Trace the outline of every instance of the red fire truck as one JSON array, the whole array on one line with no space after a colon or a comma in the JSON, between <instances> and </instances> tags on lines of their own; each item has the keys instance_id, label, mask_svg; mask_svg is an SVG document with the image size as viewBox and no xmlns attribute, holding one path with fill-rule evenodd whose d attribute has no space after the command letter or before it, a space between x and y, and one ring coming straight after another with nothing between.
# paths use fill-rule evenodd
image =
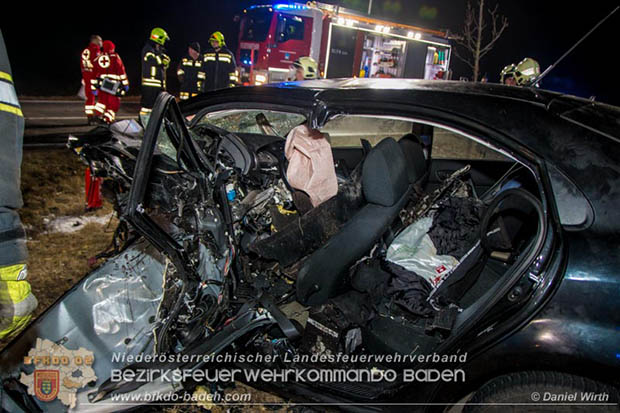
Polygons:
<instances>
[{"instance_id":1,"label":"red fire truck","mask_svg":"<svg viewBox=\"0 0 620 413\"><path fill-rule=\"evenodd\" d=\"M446 33L378 19L336 6L315 2L302 3L287 3L256 5L245 9L241 20L237 58L243 83L249 85L283 81L287 80L291 64L301 56L310 56L318 62L321 76L328 78L353 77L388 77L401 78L444 79L449 76L451 46Z\"/></svg>"}]
</instances>

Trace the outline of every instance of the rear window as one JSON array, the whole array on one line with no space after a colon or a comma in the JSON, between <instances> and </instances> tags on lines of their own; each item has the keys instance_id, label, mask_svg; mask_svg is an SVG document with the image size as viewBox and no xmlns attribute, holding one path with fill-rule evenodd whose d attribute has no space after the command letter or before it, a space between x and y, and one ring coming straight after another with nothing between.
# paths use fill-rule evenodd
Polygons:
<instances>
[{"instance_id":1,"label":"rear window","mask_svg":"<svg viewBox=\"0 0 620 413\"><path fill-rule=\"evenodd\" d=\"M397 140L412 131L413 121L366 116L344 115L330 119L320 131L328 134L332 147L362 147L361 139L368 140L373 147L379 142L387 137L392 137Z\"/></svg>"},{"instance_id":2,"label":"rear window","mask_svg":"<svg viewBox=\"0 0 620 413\"><path fill-rule=\"evenodd\" d=\"M510 160L500 153L490 148L470 139L446 129L435 127L432 130L432 159L439 159L477 160Z\"/></svg>"}]
</instances>

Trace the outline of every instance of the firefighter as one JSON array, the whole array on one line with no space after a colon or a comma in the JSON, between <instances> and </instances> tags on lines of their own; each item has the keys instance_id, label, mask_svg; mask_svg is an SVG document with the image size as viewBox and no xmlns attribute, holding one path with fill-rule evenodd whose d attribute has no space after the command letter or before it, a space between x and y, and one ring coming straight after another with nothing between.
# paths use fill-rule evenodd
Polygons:
<instances>
[{"instance_id":1,"label":"firefighter","mask_svg":"<svg viewBox=\"0 0 620 413\"><path fill-rule=\"evenodd\" d=\"M299 81L303 80L318 79L318 65L314 59L308 56L304 56L299 58L292 64L291 69L294 73L294 80Z\"/></svg>"},{"instance_id":2,"label":"firefighter","mask_svg":"<svg viewBox=\"0 0 620 413\"><path fill-rule=\"evenodd\" d=\"M177 70L177 75L181 84L180 91L180 99L183 100L196 96L202 90L202 83L206 77L203 68L203 61L200 57L200 44L197 42L193 42L188 47L188 54L182 58Z\"/></svg>"},{"instance_id":3,"label":"firefighter","mask_svg":"<svg viewBox=\"0 0 620 413\"><path fill-rule=\"evenodd\" d=\"M164 29L157 27L151 31L150 37L142 50L141 104L140 115L145 126L158 94L166 89L166 71L170 63L170 58L166 55L164 45L170 38Z\"/></svg>"},{"instance_id":4,"label":"firefighter","mask_svg":"<svg viewBox=\"0 0 620 413\"><path fill-rule=\"evenodd\" d=\"M504 68L500 74L500 82L504 84L515 86L538 86L533 83L540 74L540 66L538 62L531 58L525 58L517 64L512 64L504 67Z\"/></svg>"},{"instance_id":5,"label":"firefighter","mask_svg":"<svg viewBox=\"0 0 620 413\"><path fill-rule=\"evenodd\" d=\"M226 47L224 37L221 32L217 31L209 37L209 43L211 47L203 56L203 66L205 75L205 79L203 83L203 91L211 91L235 86L238 81L235 59L231 51Z\"/></svg>"},{"instance_id":6,"label":"firefighter","mask_svg":"<svg viewBox=\"0 0 620 413\"><path fill-rule=\"evenodd\" d=\"M115 51L115 44L111 41L107 40L103 42L103 54L98 57L94 65L94 71L97 81L94 89L96 94L98 88L98 102L96 106L97 115L103 119L105 123L110 124L114 122L116 114L120 106L120 97L125 95L129 89L129 84L124 65L121 58Z\"/></svg>"},{"instance_id":7,"label":"firefighter","mask_svg":"<svg viewBox=\"0 0 620 413\"><path fill-rule=\"evenodd\" d=\"M84 87L84 92L86 97L85 106L85 113L87 117L89 125L94 123L96 96L93 94L92 83L95 79L93 75L93 68L95 59L99 56L102 45L102 38L97 35L92 35L90 38L90 44L81 52L81 70Z\"/></svg>"},{"instance_id":8,"label":"firefighter","mask_svg":"<svg viewBox=\"0 0 620 413\"><path fill-rule=\"evenodd\" d=\"M541 72L539 63L535 60L531 58L525 58L515 66L515 73L514 77L517 85L522 86L537 86L533 84L533 83L540 74Z\"/></svg>"},{"instance_id":9,"label":"firefighter","mask_svg":"<svg viewBox=\"0 0 620 413\"><path fill-rule=\"evenodd\" d=\"M515 64L512 64L505 66L502 70L500 74L500 83L511 86L515 86L516 85L516 81L514 76L515 72L515 68L516 66Z\"/></svg>"},{"instance_id":10,"label":"firefighter","mask_svg":"<svg viewBox=\"0 0 620 413\"><path fill-rule=\"evenodd\" d=\"M37 301L31 290L31 286L25 279L27 275L26 259L27 255L25 232L17 211L23 204L20 188L20 176L24 123L24 119L15 90L2 32L0 30L0 92L0 140L2 147L0 154L0 339L7 338L22 329L30 321L32 312L37 308Z\"/></svg>"}]
</instances>

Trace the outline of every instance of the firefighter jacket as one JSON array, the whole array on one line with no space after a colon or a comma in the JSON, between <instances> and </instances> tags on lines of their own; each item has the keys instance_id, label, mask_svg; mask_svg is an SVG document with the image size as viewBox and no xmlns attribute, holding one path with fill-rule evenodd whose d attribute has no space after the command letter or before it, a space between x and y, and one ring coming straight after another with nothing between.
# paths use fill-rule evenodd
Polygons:
<instances>
[{"instance_id":1,"label":"firefighter jacket","mask_svg":"<svg viewBox=\"0 0 620 413\"><path fill-rule=\"evenodd\" d=\"M96 59L94 66L94 73L97 83L93 88L93 91L96 87L101 85L105 78L114 82L118 82L123 86L119 88L118 96L125 95L125 90L129 85L124 65L119 55L112 49L111 51L105 52Z\"/></svg>"},{"instance_id":2,"label":"firefighter jacket","mask_svg":"<svg viewBox=\"0 0 620 413\"><path fill-rule=\"evenodd\" d=\"M25 263L27 255L25 232L17 211L23 204L20 188L20 176L24 123L24 119L14 87L12 75L1 30L0 33L0 140L2 147L0 154L0 339L10 336L25 326L31 318L31 314L37 306L37 301L31 291L30 285L25 279L27 272Z\"/></svg>"},{"instance_id":3,"label":"firefighter jacket","mask_svg":"<svg viewBox=\"0 0 620 413\"><path fill-rule=\"evenodd\" d=\"M92 72L93 70L94 62L100 54L100 49L98 45L94 43L90 43L87 48L84 49L81 54L81 71L84 75L85 72ZM85 87L89 87L86 84Z\"/></svg>"},{"instance_id":4,"label":"firefighter jacket","mask_svg":"<svg viewBox=\"0 0 620 413\"><path fill-rule=\"evenodd\" d=\"M169 67L170 59L165 53L165 49L160 45L150 40L143 46L142 55L142 77L141 84L143 88L155 88L161 90L165 90L166 86L166 69Z\"/></svg>"},{"instance_id":5,"label":"firefighter jacket","mask_svg":"<svg viewBox=\"0 0 620 413\"><path fill-rule=\"evenodd\" d=\"M203 91L210 91L230 87L234 87L238 80L235 59L232 53L227 47L223 47L218 51L211 49L203 55L203 65L205 74L205 78Z\"/></svg>"},{"instance_id":6,"label":"firefighter jacket","mask_svg":"<svg viewBox=\"0 0 620 413\"><path fill-rule=\"evenodd\" d=\"M205 78L205 75L203 67L203 61L201 57L196 60L192 59L190 55L186 55L179 64L177 70L177 75L181 84L180 91L180 98L184 100L194 96L201 92L203 82Z\"/></svg>"}]
</instances>

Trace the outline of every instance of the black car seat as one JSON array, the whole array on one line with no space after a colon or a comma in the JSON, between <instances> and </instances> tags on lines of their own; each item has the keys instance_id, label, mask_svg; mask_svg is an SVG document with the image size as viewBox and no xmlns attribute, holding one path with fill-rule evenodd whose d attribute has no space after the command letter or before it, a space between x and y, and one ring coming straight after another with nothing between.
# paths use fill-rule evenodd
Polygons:
<instances>
[{"instance_id":1,"label":"black car seat","mask_svg":"<svg viewBox=\"0 0 620 413\"><path fill-rule=\"evenodd\" d=\"M491 257L500 258L507 262L512 262L525 251L529 249L535 240L540 238L544 229L544 214L542 205L536 197L526 190L519 188L505 190L495 197L487 209L482 219L480 227L480 240L461 261L455 271L432 293L431 298L445 302L458 302L477 280L487 261Z\"/></svg>"},{"instance_id":2,"label":"black car seat","mask_svg":"<svg viewBox=\"0 0 620 413\"><path fill-rule=\"evenodd\" d=\"M393 138L385 138L369 152L362 167L362 190L367 203L323 246L311 255L298 273L296 288L298 302L307 305L314 305L323 303L337 294L345 283L349 267L370 250L375 242L381 237L407 202L411 188L408 177L406 159L401 148Z\"/></svg>"},{"instance_id":3,"label":"black car seat","mask_svg":"<svg viewBox=\"0 0 620 413\"><path fill-rule=\"evenodd\" d=\"M407 207L413 207L422 193L425 185L428 180L430 173L430 161L426 159L422 143L418 136L412 133L402 136L398 143L405 157L408 180L411 186L410 197ZM386 231L384 238L386 245L390 245L396 235L402 228L402 223L398 220L393 222L388 231Z\"/></svg>"},{"instance_id":4,"label":"black car seat","mask_svg":"<svg viewBox=\"0 0 620 413\"><path fill-rule=\"evenodd\" d=\"M409 178L409 182L417 187L417 192L420 192L428 180L430 169L430 161L426 159L422 143L418 136L412 133L410 133L403 136L398 142L405 156L407 164L407 173Z\"/></svg>"}]
</instances>

